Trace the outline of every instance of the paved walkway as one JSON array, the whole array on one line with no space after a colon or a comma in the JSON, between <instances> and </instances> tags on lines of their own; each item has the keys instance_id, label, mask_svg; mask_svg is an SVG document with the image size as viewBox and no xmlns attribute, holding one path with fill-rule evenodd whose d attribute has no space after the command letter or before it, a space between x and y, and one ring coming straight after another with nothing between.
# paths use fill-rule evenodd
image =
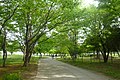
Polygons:
<instances>
[{"instance_id":1,"label":"paved walkway","mask_svg":"<svg viewBox=\"0 0 120 80\"><path fill-rule=\"evenodd\" d=\"M78 68L62 62L58 61L54 59L50 59L50 58L48 59L43 59L39 61L38 68L38 72L34 80L114 80L112 79L111 79L99 73L88 71L90 70L81 69L83 68Z\"/></svg>"}]
</instances>

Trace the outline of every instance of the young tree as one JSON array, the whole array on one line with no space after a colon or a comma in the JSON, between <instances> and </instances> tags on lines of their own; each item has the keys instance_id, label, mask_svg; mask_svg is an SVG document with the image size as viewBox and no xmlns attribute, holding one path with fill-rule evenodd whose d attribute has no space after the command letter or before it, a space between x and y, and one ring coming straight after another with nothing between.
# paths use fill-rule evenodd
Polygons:
<instances>
[{"instance_id":1,"label":"young tree","mask_svg":"<svg viewBox=\"0 0 120 80\"><path fill-rule=\"evenodd\" d=\"M7 30L9 26L7 25L11 23L9 22L15 13L16 9L17 11L18 6L14 6L17 5L15 3L17 2L13 1L3 1L5 0L1 1L0 10L1 8L0 22L1 23L0 26L1 26L0 31L0 35L3 35L2 47L3 51L3 67L5 67L5 65L7 57L6 43L7 34Z\"/></svg>"}]
</instances>

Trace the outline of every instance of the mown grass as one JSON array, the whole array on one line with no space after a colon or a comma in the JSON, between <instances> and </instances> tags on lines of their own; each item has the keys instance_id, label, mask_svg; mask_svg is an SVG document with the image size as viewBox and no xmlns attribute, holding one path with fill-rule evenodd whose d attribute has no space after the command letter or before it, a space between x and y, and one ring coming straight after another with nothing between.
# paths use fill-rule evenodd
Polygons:
<instances>
[{"instance_id":1,"label":"mown grass","mask_svg":"<svg viewBox=\"0 0 120 80\"><path fill-rule=\"evenodd\" d=\"M0 57L0 80L2 80L2 77L7 74L12 73L16 73L20 74L20 75L23 79L24 80L33 80L29 78L36 75L37 68L37 64L39 59L39 57L33 57L32 56L31 61L28 67L22 67L23 63L23 56L21 55L8 55L8 57L6 63L6 67L3 68L2 65L2 57Z\"/></svg>"},{"instance_id":2,"label":"mown grass","mask_svg":"<svg viewBox=\"0 0 120 80\"><path fill-rule=\"evenodd\" d=\"M99 61L93 62L87 61L81 62L83 61L79 60L74 61L69 59L70 60L59 59L57 60L73 65L81 68L90 69L88 70L96 71L102 73L107 76L111 76L109 77L114 78L117 80L120 80L120 61L119 61L112 63L108 62L110 63L97 62Z\"/></svg>"}]
</instances>

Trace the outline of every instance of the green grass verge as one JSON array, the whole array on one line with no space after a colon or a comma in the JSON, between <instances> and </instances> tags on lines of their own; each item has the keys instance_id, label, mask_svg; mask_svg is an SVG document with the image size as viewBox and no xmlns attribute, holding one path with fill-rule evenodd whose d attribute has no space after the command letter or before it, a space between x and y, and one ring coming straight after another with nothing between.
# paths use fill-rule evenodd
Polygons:
<instances>
[{"instance_id":1,"label":"green grass verge","mask_svg":"<svg viewBox=\"0 0 120 80\"><path fill-rule=\"evenodd\" d=\"M58 60L72 65L83 68L88 69L90 70L99 72L104 74L105 75L109 76L118 80L120 80L120 62L114 63L109 63L95 62L86 61L82 62L81 60L75 60L77 61L70 60L58 59Z\"/></svg>"},{"instance_id":2,"label":"green grass verge","mask_svg":"<svg viewBox=\"0 0 120 80\"><path fill-rule=\"evenodd\" d=\"M1 56L0 58L0 80L2 80L2 77L7 74L16 73L20 74L20 75L23 79L24 80L28 80L26 79L30 80L30 77L35 75L37 70L37 65L39 58L40 57L34 57L34 55L31 59L31 61L28 67L22 67L23 63L23 56L21 55L8 55L8 57L6 63L6 67L3 68L2 65L2 61L3 61Z\"/></svg>"}]
</instances>

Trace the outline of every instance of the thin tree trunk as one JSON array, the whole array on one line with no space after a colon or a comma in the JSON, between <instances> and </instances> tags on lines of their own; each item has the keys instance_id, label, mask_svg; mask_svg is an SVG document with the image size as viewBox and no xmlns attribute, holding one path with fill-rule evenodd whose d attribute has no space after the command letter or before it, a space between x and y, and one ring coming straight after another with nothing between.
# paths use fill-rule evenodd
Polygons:
<instances>
[{"instance_id":1,"label":"thin tree trunk","mask_svg":"<svg viewBox=\"0 0 120 80\"><path fill-rule=\"evenodd\" d=\"M31 52L28 58L28 62L29 64L32 56L32 52Z\"/></svg>"},{"instance_id":2,"label":"thin tree trunk","mask_svg":"<svg viewBox=\"0 0 120 80\"><path fill-rule=\"evenodd\" d=\"M6 44L6 29L4 27L4 29L3 42L2 46L3 52L3 67L5 67L7 57Z\"/></svg>"},{"instance_id":3,"label":"thin tree trunk","mask_svg":"<svg viewBox=\"0 0 120 80\"><path fill-rule=\"evenodd\" d=\"M83 59L84 55L82 53L82 61L83 63Z\"/></svg>"},{"instance_id":4,"label":"thin tree trunk","mask_svg":"<svg viewBox=\"0 0 120 80\"><path fill-rule=\"evenodd\" d=\"M4 48L3 53L3 67L5 67L6 63L7 56L7 52Z\"/></svg>"},{"instance_id":5,"label":"thin tree trunk","mask_svg":"<svg viewBox=\"0 0 120 80\"><path fill-rule=\"evenodd\" d=\"M96 59L95 58L95 50L94 52L94 56L93 54L94 59L94 63Z\"/></svg>"},{"instance_id":6,"label":"thin tree trunk","mask_svg":"<svg viewBox=\"0 0 120 80\"><path fill-rule=\"evenodd\" d=\"M98 49L96 52L97 54L97 59L101 58L100 57Z\"/></svg>"},{"instance_id":7,"label":"thin tree trunk","mask_svg":"<svg viewBox=\"0 0 120 80\"><path fill-rule=\"evenodd\" d=\"M101 56L100 52L98 53L99 57L99 62L101 62Z\"/></svg>"},{"instance_id":8,"label":"thin tree trunk","mask_svg":"<svg viewBox=\"0 0 120 80\"><path fill-rule=\"evenodd\" d=\"M120 57L120 55L119 51L117 51L118 57Z\"/></svg>"},{"instance_id":9,"label":"thin tree trunk","mask_svg":"<svg viewBox=\"0 0 120 80\"><path fill-rule=\"evenodd\" d=\"M112 52L110 53L111 55L111 63L113 63Z\"/></svg>"}]
</instances>

